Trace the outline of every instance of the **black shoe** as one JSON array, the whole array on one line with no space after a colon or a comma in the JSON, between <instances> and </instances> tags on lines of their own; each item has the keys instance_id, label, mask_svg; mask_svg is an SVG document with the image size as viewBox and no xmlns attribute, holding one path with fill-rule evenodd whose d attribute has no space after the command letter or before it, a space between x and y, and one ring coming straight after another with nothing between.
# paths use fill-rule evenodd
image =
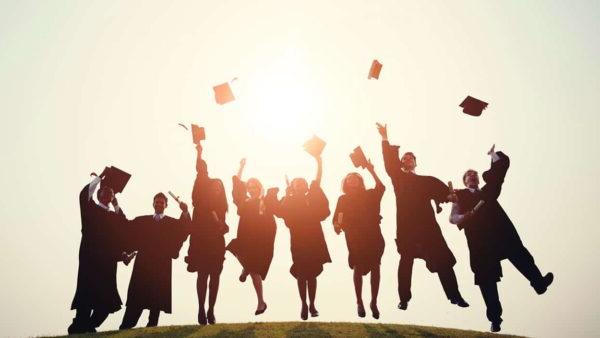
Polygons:
<instances>
[{"instance_id":1,"label":"black shoe","mask_svg":"<svg viewBox=\"0 0 600 338\"><path fill-rule=\"evenodd\" d=\"M501 331L501 322L503 321L499 320L501 321L495 321L491 323L491 326L490 331L493 332L497 332Z\"/></svg>"},{"instance_id":2,"label":"black shoe","mask_svg":"<svg viewBox=\"0 0 600 338\"><path fill-rule=\"evenodd\" d=\"M358 304L357 307L357 312L359 317L364 318L366 316L366 312L363 304Z\"/></svg>"},{"instance_id":3,"label":"black shoe","mask_svg":"<svg viewBox=\"0 0 600 338\"><path fill-rule=\"evenodd\" d=\"M265 303L264 302L264 306L263 308L259 308L255 311L255 315L259 315L265 312L267 308L267 304Z\"/></svg>"},{"instance_id":4,"label":"black shoe","mask_svg":"<svg viewBox=\"0 0 600 338\"><path fill-rule=\"evenodd\" d=\"M542 279L542 280L539 284L534 286L536 293L540 295L545 293L547 291L547 287L552 284L554 278L553 273L550 272L545 275Z\"/></svg>"},{"instance_id":5,"label":"black shoe","mask_svg":"<svg viewBox=\"0 0 600 338\"><path fill-rule=\"evenodd\" d=\"M67 331L69 335L74 334L79 334L86 333L87 331L87 329L82 327L74 322L68 327Z\"/></svg>"},{"instance_id":6,"label":"black shoe","mask_svg":"<svg viewBox=\"0 0 600 338\"><path fill-rule=\"evenodd\" d=\"M209 309L207 312L207 322L212 325L216 324L216 319L214 315L214 311L213 309Z\"/></svg>"},{"instance_id":7,"label":"black shoe","mask_svg":"<svg viewBox=\"0 0 600 338\"><path fill-rule=\"evenodd\" d=\"M199 325L207 325L207 321L206 314L204 310L205 309L200 309L198 316L198 321Z\"/></svg>"},{"instance_id":8,"label":"black shoe","mask_svg":"<svg viewBox=\"0 0 600 338\"><path fill-rule=\"evenodd\" d=\"M377 305L373 303L371 303L370 306L372 313L373 318L375 319L379 319L380 315Z\"/></svg>"},{"instance_id":9,"label":"black shoe","mask_svg":"<svg viewBox=\"0 0 600 338\"><path fill-rule=\"evenodd\" d=\"M408 303L409 302L403 302L401 301L398 306L398 309L405 310L407 309Z\"/></svg>"},{"instance_id":10,"label":"black shoe","mask_svg":"<svg viewBox=\"0 0 600 338\"><path fill-rule=\"evenodd\" d=\"M469 305L462 297L460 297L455 299L450 300L451 304L457 305L457 306L465 308L470 306Z\"/></svg>"},{"instance_id":11,"label":"black shoe","mask_svg":"<svg viewBox=\"0 0 600 338\"><path fill-rule=\"evenodd\" d=\"M317 310L314 306L311 306L309 310L311 317L317 317L319 316L319 312Z\"/></svg>"},{"instance_id":12,"label":"black shoe","mask_svg":"<svg viewBox=\"0 0 600 338\"><path fill-rule=\"evenodd\" d=\"M308 318L308 306L304 304L302 305L301 314L301 319L303 320L307 320Z\"/></svg>"}]
</instances>

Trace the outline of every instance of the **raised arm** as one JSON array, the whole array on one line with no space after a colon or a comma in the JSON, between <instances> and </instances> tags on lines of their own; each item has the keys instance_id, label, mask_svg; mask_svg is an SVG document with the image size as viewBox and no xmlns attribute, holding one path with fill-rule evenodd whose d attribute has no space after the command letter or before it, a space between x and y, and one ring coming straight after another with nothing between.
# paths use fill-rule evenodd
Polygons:
<instances>
[{"instance_id":1,"label":"raised arm","mask_svg":"<svg viewBox=\"0 0 600 338\"><path fill-rule=\"evenodd\" d=\"M493 146L488 154L491 156L491 165L490 169L482 174L483 179L486 183L482 190L484 197L484 199L490 201L495 200L499 197L505 177L510 165L510 160L508 156L502 152L496 152Z\"/></svg>"},{"instance_id":2,"label":"raised arm","mask_svg":"<svg viewBox=\"0 0 600 338\"><path fill-rule=\"evenodd\" d=\"M316 156L318 157L315 157L317 164L317 169L315 181L318 187L319 186L320 186L322 175L322 159L320 156Z\"/></svg>"},{"instance_id":3,"label":"raised arm","mask_svg":"<svg viewBox=\"0 0 600 338\"><path fill-rule=\"evenodd\" d=\"M203 149L199 142L196 146L197 154L196 169L197 173L193 188L192 197L192 206L197 207L203 203L206 203L207 200L204 192L209 188L209 178L208 173L207 166L206 162L202 159L202 155Z\"/></svg>"},{"instance_id":4,"label":"raised arm","mask_svg":"<svg viewBox=\"0 0 600 338\"><path fill-rule=\"evenodd\" d=\"M379 123L376 123L377 129L381 137L382 141L382 150L384 162L385 169L389 177L395 177L401 173L401 164L398 152L399 147L390 145L388 140L387 129L387 124L383 125Z\"/></svg>"},{"instance_id":5,"label":"raised arm","mask_svg":"<svg viewBox=\"0 0 600 338\"><path fill-rule=\"evenodd\" d=\"M366 169L367 169L373 178L376 184L375 185L375 190L377 191L381 191L381 192L385 191L385 187L382 182L381 180L375 171L374 166L369 158L368 163Z\"/></svg>"}]
</instances>

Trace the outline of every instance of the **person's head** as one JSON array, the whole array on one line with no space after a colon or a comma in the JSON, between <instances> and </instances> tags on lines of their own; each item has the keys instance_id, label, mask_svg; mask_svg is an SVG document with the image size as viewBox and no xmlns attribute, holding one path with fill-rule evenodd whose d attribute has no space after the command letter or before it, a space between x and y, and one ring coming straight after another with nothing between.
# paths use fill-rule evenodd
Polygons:
<instances>
[{"instance_id":1,"label":"person's head","mask_svg":"<svg viewBox=\"0 0 600 338\"><path fill-rule=\"evenodd\" d=\"M300 196L305 195L308 191L308 185L307 181L303 178L294 178L291 182L291 186L293 194L296 195Z\"/></svg>"},{"instance_id":2,"label":"person's head","mask_svg":"<svg viewBox=\"0 0 600 338\"><path fill-rule=\"evenodd\" d=\"M263 197L264 193L263 187L261 183L258 179L254 178L249 178L246 184L246 188L249 196L253 199L259 198Z\"/></svg>"},{"instance_id":3,"label":"person's head","mask_svg":"<svg viewBox=\"0 0 600 338\"><path fill-rule=\"evenodd\" d=\"M153 201L153 206L156 214L163 214L165 209L166 209L168 204L168 199L161 191L154 196Z\"/></svg>"},{"instance_id":4,"label":"person's head","mask_svg":"<svg viewBox=\"0 0 600 338\"><path fill-rule=\"evenodd\" d=\"M463 178L463 182L466 187L475 189L478 187L479 183L479 179L477 171L470 169L464 173Z\"/></svg>"},{"instance_id":5,"label":"person's head","mask_svg":"<svg viewBox=\"0 0 600 338\"><path fill-rule=\"evenodd\" d=\"M408 171L414 171L417 165L416 160L416 156L411 152L407 152L405 153L404 153L401 159L402 168L403 168Z\"/></svg>"},{"instance_id":6,"label":"person's head","mask_svg":"<svg viewBox=\"0 0 600 338\"><path fill-rule=\"evenodd\" d=\"M209 192L209 197L211 205L217 209L227 211L228 207L227 200L223 183L220 179L210 179Z\"/></svg>"},{"instance_id":7,"label":"person's head","mask_svg":"<svg viewBox=\"0 0 600 338\"><path fill-rule=\"evenodd\" d=\"M351 194L359 192L365 191L365 187L363 178L358 172L353 172L346 175L342 182L342 190L344 194Z\"/></svg>"},{"instance_id":8,"label":"person's head","mask_svg":"<svg viewBox=\"0 0 600 338\"><path fill-rule=\"evenodd\" d=\"M102 186L101 184L101 186L97 193L97 197L99 202L106 206L107 206L113 201L114 197L114 192L112 188L107 186Z\"/></svg>"}]
</instances>

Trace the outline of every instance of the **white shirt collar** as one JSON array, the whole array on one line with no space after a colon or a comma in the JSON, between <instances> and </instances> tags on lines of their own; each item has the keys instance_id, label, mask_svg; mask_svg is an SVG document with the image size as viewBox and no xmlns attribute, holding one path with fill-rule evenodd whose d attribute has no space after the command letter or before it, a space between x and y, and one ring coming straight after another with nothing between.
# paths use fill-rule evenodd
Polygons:
<instances>
[{"instance_id":1,"label":"white shirt collar","mask_svg":"<svg viewBox=\"0 0 600 338\"><path fill-rule=\"evenodd\" d=\"M400 169L406 173L409 173L416 174L414 169L412 170L408 170L404 168L402 168Z\"/></svg>"},{"instance_id":2,"label":"white shirt collar","mask_svg":"<svg viewBox=\"0 0 600 338\"><path fill-rule=\"evenodd\" d=\"M97 204L102 208L107 211L110 211L108 206L107 206L104 204L100 202Z\"/></svg>"},{"instance_id":3,"label":"white shirt collar","mask_svg":"<svg viewBox=\"0 0 600 338\"><path fill-rule=\"evenodd\" d=\"M479 188L472 188L468 187L468 190L472 193L477 192L475 191L479 191Z\"/></svg>"},{"instance_id":4,"label":"white shirt collar","mask_svg":"<svg viewBox=\"0 0 600 338\"><path fill-rule=\"evenodd\" d=\"M155 213L153 217L155 219L158 214L159 219L162 220L164 216L164 213L159 214Z\"/></svg>"}]
</instances>

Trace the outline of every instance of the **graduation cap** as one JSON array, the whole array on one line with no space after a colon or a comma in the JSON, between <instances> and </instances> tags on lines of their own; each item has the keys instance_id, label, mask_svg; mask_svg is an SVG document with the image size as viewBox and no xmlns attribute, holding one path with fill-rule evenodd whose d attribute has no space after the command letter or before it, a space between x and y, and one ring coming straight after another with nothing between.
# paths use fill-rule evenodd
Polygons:
<instances>
[{"instance_id":1,"label":"graduation cap","mask_svg":"<svg viewBox=\"0 0 600 338\"><path fill-rule=\"evenodd\" d=\"M193 143L197 145L200 141L205 140L205 131L204 127L199 127L198 125L194 124L191 125L192 131Z\"/></svg>"},{"instance_id":2,"label":"graduation cap","mask_svg":"<svg viewBox=\"0 0 600 338\"><path fill-rule=\"evenodd\" d=\"M373 79L378 79L382 68L382 64L377 60L373 60L371 67L369 72L368 79L375 78Z\"/></svg>"},{"instance_id":3,"label":"graduation cap","mask_svg":"<svg viewBox=\"0 0 600 338\"><path fill-rule=\"evenodd\" d=\"M350 158L354 166L358 168L359 167L365 168L368 164L368 162L360 146L357 146L350 155Z\"/></svg>"},{"instance_id":4,"label":"graduation cap","mask_svg":"<svg viewBox=\"0 0 600 338\"><path fill-rule=\"evenodd\" d=\"M104 174L103 180L101 182L101 186L106 186L112 188L115 194L122 192L124 188L128 182L131 176L130 174L116 167L112 166L106 168Z\"/></svg>"},{"instance_id":5,"label":"graduation cap","mask_svg":"<svg viewBox=\"0 0 600 338\"><path fill-rule=\"evenodd\" d=\"M320 156L326 144L324 141L315 135L312 138L305 142L303 146L305 151L306 151L313 156L316 157Z\"/></svg>"},{"instance_id":6,"label":"graduation cap","mask_svg":"<svg viewBox=\"0 0 600 338\"><path fill-rule=\"evenodd\" d=\"M466 114L474 116L479 116L481 115L483 110L488 106L488 103L472 97L471 96L467 96L459 106L463 108L463 112Z\"/></svg>"},{"instance_id":7,"label":"graduation cap","mask_svg":"<svg viewBox=\"0 0 600 338\"><path fill-rule=\"evenodd\" d=\"M231 89L228 82L224 82L226 83L223 83L213 87L213 88L215 95L215 99L218 104L222 105L231 101L235 100L235 98Z\"/></svg>"}]
</instances>

